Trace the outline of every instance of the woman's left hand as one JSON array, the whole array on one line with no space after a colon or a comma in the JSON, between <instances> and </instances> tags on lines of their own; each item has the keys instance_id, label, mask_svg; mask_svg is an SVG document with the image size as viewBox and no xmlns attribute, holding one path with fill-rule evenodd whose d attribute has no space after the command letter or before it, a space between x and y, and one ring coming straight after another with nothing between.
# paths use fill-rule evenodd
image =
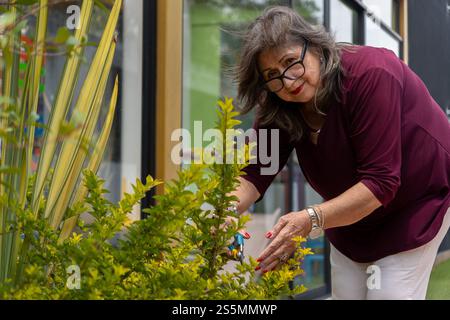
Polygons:
<instances>
[{"instance_id":1,"label":"woman's left hand","mask_svg":"<svg viewBox=\"0 0 450 320\"><path fill-rule=\"evenodd\" d=\"M290 213L281 217L275 226L272 231L267 232L266 237L272 240L271 244L266 248L257 260L259 264L255 270L262 270L263 273L273 270L289 259L295 251L297 247L296 242L292 240L294 238L298 236L306 237L308 235L312 228L309 216L306 210L301 210L303 211Z\"/></svg>"}]
</instances>

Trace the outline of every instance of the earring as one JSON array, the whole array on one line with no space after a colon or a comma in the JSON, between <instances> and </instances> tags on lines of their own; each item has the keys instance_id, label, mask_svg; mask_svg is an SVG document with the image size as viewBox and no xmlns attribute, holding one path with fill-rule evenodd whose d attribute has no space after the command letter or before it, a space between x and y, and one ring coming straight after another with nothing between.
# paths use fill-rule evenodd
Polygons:
<instances>
[{"instance_id":1,"label":"earring","mask_svg":"<svg viewBox=\"0 0 450 320\"><path fill-rule=\"evenodd\" d=\"M320 57L320 63L323 64L324 62L324 58L322 57Z\"/></svg>"}]
</instances>

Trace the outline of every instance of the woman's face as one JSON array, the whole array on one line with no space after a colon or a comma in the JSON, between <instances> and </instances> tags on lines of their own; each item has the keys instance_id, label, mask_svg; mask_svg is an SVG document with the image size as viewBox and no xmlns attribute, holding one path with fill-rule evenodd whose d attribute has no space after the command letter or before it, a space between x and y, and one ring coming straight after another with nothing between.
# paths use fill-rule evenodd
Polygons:
<instances>
[{"instance_id":1,"label":"woman's face","mask_svg":"<svg viewBox=\"0 0 450 320\"><path fill-rule=\"evenodd\" d=\"M305 72L302 77L296 80L291 80L287 78L283 79L284 85L283 89L275 93L280 99L290 102L308 103L312 101L320 82L320 60L318 56L313 53L308 48L303 63L305 68ZM281 75L287 67L300 60L303 47L303 45L290 45L286 46L264 50L259 56L258 61L259 68L265 81Z\"/></svg>"}]
</instances>

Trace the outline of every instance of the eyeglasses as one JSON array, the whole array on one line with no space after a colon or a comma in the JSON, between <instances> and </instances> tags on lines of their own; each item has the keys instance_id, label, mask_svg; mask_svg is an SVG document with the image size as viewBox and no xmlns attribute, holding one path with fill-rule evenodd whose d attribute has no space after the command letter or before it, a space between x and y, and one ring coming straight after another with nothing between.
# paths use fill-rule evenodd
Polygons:
<instances>
[{"instance_id":1,"label":"eyeglasses","mask_svg":"<svg viewBox=\"0 0 450 320\"><path fill-rule=\"evenodd\" d=\"M285 70L280 76L272 78L264 82L265 88L271 92L276 93L280 91L284 88L284 78L291 80L297 80L302 77L305 73L305 67L303 63L307 50L308 45L308 41L306 39L302 50L300 59L289 66Z\"/></svg>"}]
</instances>

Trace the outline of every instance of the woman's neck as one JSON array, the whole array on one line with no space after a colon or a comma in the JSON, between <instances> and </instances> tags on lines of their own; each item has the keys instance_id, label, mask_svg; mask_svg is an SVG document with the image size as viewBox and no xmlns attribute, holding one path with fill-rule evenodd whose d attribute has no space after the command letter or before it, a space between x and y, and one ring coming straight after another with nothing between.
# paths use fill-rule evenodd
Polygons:
<instances>
[{"instance_id":1,"label":"woman's neck","mask_svg":"<svg viewBox=\"0 0 450 320\"><path fill-rule=\"evenodd\" d=\"M308 102L306 103L305 103L303 108L302 109L306 114L315 113L315 109L313 103L314 102Z\"/></svg>"},{"instance_id":2,"label":"woman's neck","mask_svg":"<svg viewBox=\"0 0 450 320\"><path fill-rule=\"evenodd\" d=\"M308 126L312 129L317 131L321 129L325 121L325 117L322 115L317 113L314 109L312 105L313 104L306 104L305 107L300 110L304 120Z\"/></svg>"}]
</instances>

